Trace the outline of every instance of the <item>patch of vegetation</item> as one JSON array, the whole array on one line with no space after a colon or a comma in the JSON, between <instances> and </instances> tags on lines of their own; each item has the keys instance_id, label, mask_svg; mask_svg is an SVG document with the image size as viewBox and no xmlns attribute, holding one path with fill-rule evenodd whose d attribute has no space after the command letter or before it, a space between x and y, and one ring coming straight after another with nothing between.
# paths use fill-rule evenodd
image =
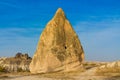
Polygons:
<instances>
[{"instance_id":1,"label":"patch of vegetation","mask_svg":"<svg viewBox=\"0 0 120 80\"><path fill-rule=\"evenodd\" d=\"M23 70L22 68L18 68L17 71L18 72L31 72L28 70Z\"/></svg>"},{"instance_id":2,"label":"patch of vegetation","mask_svg":"<svg viewBox=\"0 0 120 80\"><path fill-rule=\"evenodd\" d=\"M21 69L23 68L19 68L18 67L17 72L25 72Z\"/></svg>"},{"instance_id":3,"label":"patch of vegetation","mask_svg":"<svg viewBox=\"0 0 120 80\"><path fill-rule=\"evenodd\" d=\"M0 72L6 72L6 71L5 67L0 66Z\"/></svg>"}]
</instances>

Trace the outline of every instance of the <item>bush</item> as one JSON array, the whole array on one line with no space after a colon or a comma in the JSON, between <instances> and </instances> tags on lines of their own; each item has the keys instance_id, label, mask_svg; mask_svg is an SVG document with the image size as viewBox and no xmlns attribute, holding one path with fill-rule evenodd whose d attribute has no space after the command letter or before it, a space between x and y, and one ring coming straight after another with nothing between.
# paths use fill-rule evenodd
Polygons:
<instances>
[{"instance_id":1,"label":"bush","mask_svg":"<svg viewBox=\"0 0 120 80\"><path fill-rule=\"evenodd\" d=\"M0 66L0 72L6 72L6 69L4 67Z\"/></svg>"},{"instance_id":2,"label":"bush","mask_svg":"<svg viewBox=\"0 0 120 80\"><path fill-rule=\"evenodd\" d=\"M18 68L17 72L23 72L22 68Z\"/></svg>"}]
</instances>

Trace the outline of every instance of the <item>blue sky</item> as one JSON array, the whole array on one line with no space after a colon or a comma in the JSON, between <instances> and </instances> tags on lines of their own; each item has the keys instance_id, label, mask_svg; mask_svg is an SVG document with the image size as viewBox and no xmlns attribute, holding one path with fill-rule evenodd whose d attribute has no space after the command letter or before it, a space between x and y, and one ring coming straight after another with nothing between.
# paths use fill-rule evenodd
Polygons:
<instances>
[{"instance_id":1,"label":"blue sky","mask_svg":"<svg viewBox=\"0 0 120 80\"><path fill-rule=\"evenodd\" d=\"M34 54L39 37L42 31L49 20L51 19L58 8L61 7L64 11L67 17L71 23L74 29L78 35L84 48L86 60L95 61L95 60L100 61L107 61L120 60L120 9L120 0L0 0L0 51L0 56L14 56L17 52L28 53L31 57Z\"/></svg>"}]
</instances>

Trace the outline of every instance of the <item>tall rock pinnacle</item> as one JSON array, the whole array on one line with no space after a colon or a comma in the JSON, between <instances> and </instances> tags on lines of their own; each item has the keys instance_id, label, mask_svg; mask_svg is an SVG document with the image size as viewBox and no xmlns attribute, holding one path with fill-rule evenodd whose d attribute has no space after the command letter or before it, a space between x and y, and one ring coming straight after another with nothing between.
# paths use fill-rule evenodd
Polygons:
<instances>
[{"instance_id":1,"label":"tall rock pinnacle","mask_svg":"<svg viewBox=\"0 0 120 80\"><path fill-rule=\"evenodd\" d=\"M30 65L30 72L33 73L43 73L52 72L61 71L65 72L68 71L72 71L79 70L81 68L81 64L84 59L84 52L80 42L77 35L73 29L71 25L68 20L67 20L63 10L60 8L59 8L53 18L46 26L46 27L43 31L40 37L36 51L33 57L32 61Z\"/></svg>"},{"instance_id":2,"label":"tall rock pinnacle","mask_svg":"<svg viewBox=\"0 0 120 80\"><path fill-rule=\"evenodd\" d=\"M57 10L55 15L54 18L59 18L60 17L65 19L66 18L64 12L61 8L57 8L59 9Z\"/></svg>"}]
</instances>

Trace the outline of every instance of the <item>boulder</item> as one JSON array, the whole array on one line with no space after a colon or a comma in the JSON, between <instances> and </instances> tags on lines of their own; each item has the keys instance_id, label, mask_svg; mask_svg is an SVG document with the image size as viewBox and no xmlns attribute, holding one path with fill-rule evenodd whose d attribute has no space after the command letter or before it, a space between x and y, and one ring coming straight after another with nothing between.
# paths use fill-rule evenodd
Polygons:
<instances>
[{"instance_id":1,"label":"boulder","mask_svg":"<svg viewBox=\"0 0 120 80\"><path fill-rule=\"evenodd\" d=\"M51 21L47 24L45 29L43 31L38 42L37 48L32 60L32 62L30 64L30 72L33 73L41 73L56 72L60 71L64 72L69 71L75 71L81 69L81 63L83 62L84 58L84 52L78 37L74 30L73 29L71 25L67 19L62 9L60 8L59 8L54 16Z\"/></svg>"}]
</instances>

